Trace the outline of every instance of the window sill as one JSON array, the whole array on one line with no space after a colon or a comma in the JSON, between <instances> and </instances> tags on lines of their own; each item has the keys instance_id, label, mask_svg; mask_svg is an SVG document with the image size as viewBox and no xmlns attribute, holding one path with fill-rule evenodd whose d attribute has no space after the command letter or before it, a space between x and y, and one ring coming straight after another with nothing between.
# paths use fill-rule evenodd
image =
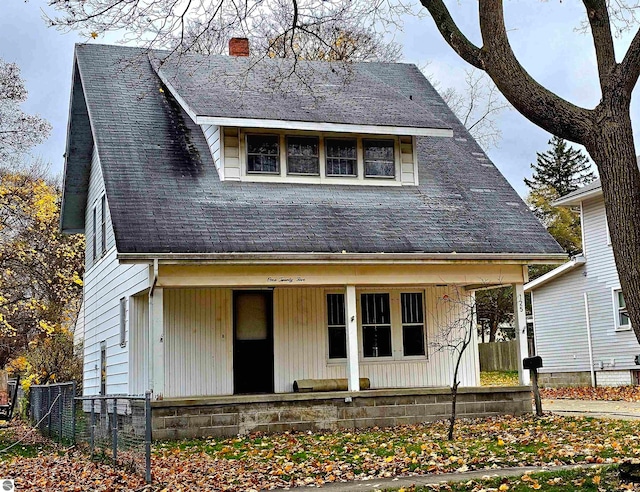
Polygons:
<instances>
[{"instance_id":1,"label":"window sill","mask_svg":"<svg viewBox=\"0 0 640 492\"><path fill-rule=\"evenodd\" d=\"M619 326L615 328L615 332L627 332L632 330L631 326L625 327L619 327Z\"/></svg>"}]
</instances>

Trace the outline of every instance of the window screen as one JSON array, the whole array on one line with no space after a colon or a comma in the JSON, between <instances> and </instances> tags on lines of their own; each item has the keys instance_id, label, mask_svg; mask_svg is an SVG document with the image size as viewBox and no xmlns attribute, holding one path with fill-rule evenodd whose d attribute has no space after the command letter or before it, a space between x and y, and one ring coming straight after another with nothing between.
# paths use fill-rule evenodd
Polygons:
<instances>
[{"instance_id":1,"label":"window screen","mask_svg":"<svg viewBox=\"0 0 640 492\"><path fill-rule=\"evenodd\" d=\"M364 156L364 160L365 176L370 177L395 177L395 171L394 142L391 140L363 140Z\"/></svg>"},{"instance_id":2,"label":"window screen","mask_svg":"<svg viewBox=\"0 0 640 492\"><path fill-rule=\"evenodd\" d=\"M279 173L279 137L275 135L247 135L246 139L247 145L247 173Z\"/></svg>"},{"instance_id":3,"label":"window screen","mask_svg":"<svg viewBox=\"0 0 640 492\"><path fill-rule=\"evenodd\" d=\"M355 139L325 139L326 165L326 176L356 176L357 172L357 147Z\"/></svg>"},{"instance_id":4,"label":"window screen","mask_svg":"<svg viewBox=\"0 0 640 492\"><path fill-rule=\"evenodd\" d=\"M327 318L329 345L329 359L347 358L346 335L345 310L345 299L344 294L327 294Z\"/></svg>"},{"instance_id":5,"label":"window screen","mask_svg":"<svg viewBox=\"0 0 640 492\"><path fill-rule=\"evenodd\" d=\"M319 141L318 137L301 137L291 136L287 138L287 173L294 174L319 175Z\"/></svg>"},{"instance_id":6,"label":"window screen","mask_svg":"<svg viewBox=\"0 0 640 492\"><path fill-rule=\"evenodd\" d=\"M378 294L361 294L361 308L363 339L363 353L364 357L384 357L392 355L391 336L390 301L388 292Z\"/></svg>"},{"instance_id":7,"label":"window screen","mask_svg":"<svg viewBox=\"0 0 640 492\"><path fill-rule=\"evenodd\" d=\"M422 293L401 293L401 300L402 319L403 339L403 354L406 356L414 356L425 355L424 318L423 301L423 297Z\"/></svg>"},{"instance_id":8,"label":"window screen","mask_svg":"<svg viewBox=\"0 0 640 492\"><path fill-rule=\"evenodd\" d=\"M106 195L102 195L101 204L101 254L106 251Z\"/></svg>"},{"instance_id":9,"label":"window screen","mask_svg":"<svg viewBox=\"0 0 640 492\"><path fill-rule=\"evenodd\" d=\"M630 318L628 313L624 296L621 290L618 290L615 292L616 296L618 315L618 326L621 327L626 328L630 326Z\"/></svg>"}]
</instances>

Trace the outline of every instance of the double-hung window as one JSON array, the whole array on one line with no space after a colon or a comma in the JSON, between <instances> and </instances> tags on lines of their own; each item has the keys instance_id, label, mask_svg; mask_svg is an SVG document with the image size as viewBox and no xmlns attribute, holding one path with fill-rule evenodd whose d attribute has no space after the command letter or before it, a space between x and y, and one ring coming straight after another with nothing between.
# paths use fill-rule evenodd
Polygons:
<instances>
[{"instance_id":1,"label":"double-hung window","mask_svg":"<svg viewBox=\"0 0 640 492\"><path fill-rule=\"evenodd\" d=\"M395 177L395 159L394 140L370 139L363 140L364 164L365 177L370 177L391 178Z\"/></svg>"},{"instance_id":2,"label":"double-hung window","mask_svg":"<svg viewBox=\"0 0 640 492\"><path fill-rule=\"evenodd\" d=\"M631 328L630 319L622 290L613 290L614 300L614 307L616 322L615 330L627 330Z\"/></svg>"},{"instance_id":3,"label":"double-hung window","mask_svg":"<svg viewBox=\"0 0 640 492\"><path fill-rule=\"evenodd\" d=\"M345 307L345 297L343 293L327 294L327 317L328 327L329 349L329 359L342 359L347 357L346 338Z\"/></svg>"},{"instance_id":4,"label":"double-hung window","mask_svg":"<svg viewBox=\"0 0 640 492\"><path fill-rule=\"evenodd\" d=\"M327 138L325 141L325 152L326 176L357 176L357 143L356 139L331 139Z\"/></svg>"},{"instance_id":5,"label":"double-hung window","mask_svg":"<svg viewBox=\"0 0 640 492\"><path fill-rule=\"evenodd\" d=\"M287 174L313 175L319 175L319 137L287 136Z\"/></svg>"},{"instance_id":6,"label":"double-hung window","mask_svg":"<svg viewBox=\"0 0 640 492\"><path fill-rule=\"evenodd\" d=\"M425 356L424 318L423 299L423 294L419 292L417 293L401 293L401 300L402 320L403 342L403 356Z\"/></svg>"},{"instance_id":7,"label":"double-hung window","mask_svg":"<svg viewBox=\"0 0 640 492\"><path fill-rule=\"evenodd\" d=\"M361 295L361 312L363 343L363 356L366 358L379 357L392 357L390 297L388 293L370 293Z\"/></svg>"},{"instance_id":8,"label":"double-hung window","mask_svg":"<svg viewBox=\"0 0 640 492\"><path fill-rule=\"evenodd\" d=\"M279 137L276 135L247 135L246 139L247 151L247 172L259 174L278 174L280 171L279 161L280 163L279 150Z\"/></svg>"}]
</instances>

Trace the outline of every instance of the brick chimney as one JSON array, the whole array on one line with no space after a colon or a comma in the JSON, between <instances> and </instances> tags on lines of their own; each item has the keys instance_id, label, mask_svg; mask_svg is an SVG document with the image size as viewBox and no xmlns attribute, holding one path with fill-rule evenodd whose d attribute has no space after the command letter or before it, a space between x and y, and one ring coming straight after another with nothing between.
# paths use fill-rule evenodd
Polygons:
<instances>
[{"instance_id":1,"label":"brick chimney","mask_svg":"<svg viewBox=\"0 0 640 492\"><path fill-rule=\"evenodd\" d=\"M231 38L229 41L229 56L238 56L249 57L249 40L246 38Z\"/></svg>"}]
</instances>

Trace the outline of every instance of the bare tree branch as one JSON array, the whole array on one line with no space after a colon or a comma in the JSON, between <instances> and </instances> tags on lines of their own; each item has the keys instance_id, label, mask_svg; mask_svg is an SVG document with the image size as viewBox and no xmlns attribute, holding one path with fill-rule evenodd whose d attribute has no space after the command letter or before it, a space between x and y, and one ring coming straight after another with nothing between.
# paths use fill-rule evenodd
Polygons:
<instances>
[{"instance_id":1,"label":"bare tree branch","mask_svg":"<svg viewBox=\"0 0 640 492\"><path fill-rule=\"evenodd\" d=\"M447 8L442 0L421 0L422 5L427 9L433 18L439 31L451 47L466 61L478 69L484 69L482 61L482 50L469 41L459 29L453 20Z\"/></svg>"},{"instance_id":2,"label":"bare tree branch","mask_svg":"<svg viewBox=\"0 0 640 492\"><path fill-rule=\"evenodd\" d=\"M636 33L630 45L624 58L618 67L621 79L621 84L622 88L629 97L635 86L640 75L640 28Z\"/></svg>"}]
</instances>

